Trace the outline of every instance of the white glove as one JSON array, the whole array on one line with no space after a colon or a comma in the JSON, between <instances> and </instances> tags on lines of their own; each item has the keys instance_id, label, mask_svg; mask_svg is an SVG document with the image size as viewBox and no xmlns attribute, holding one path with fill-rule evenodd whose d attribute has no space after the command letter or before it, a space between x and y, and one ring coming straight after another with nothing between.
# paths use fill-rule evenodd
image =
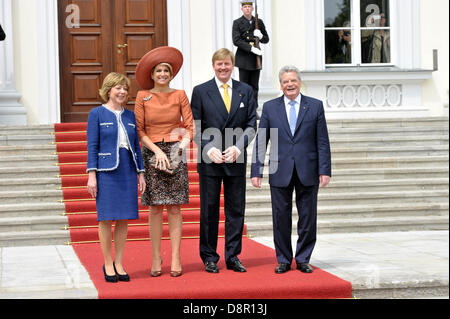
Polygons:
<instances>
[{"instance_id":1,"label":"white glove","mask_svg":"<svg viewBox=\"0 0 450 319\"><path fill-rule=\"evenodd\" d=\"M252 46L251 51L253 53L256 55L261 56L263 55L261 50Z\"/></svg>"},{"instance_id":2,"label":"white glove","mask_svg":"<svg viewBox=\"0 0 450 319\"><path fill-rule=\"evenodd\" d=\"M255 29L254 32L254 36L259 38L261 40L263 38L263 34L262 33L259 29Z\"/></svg>"}]
</instances>

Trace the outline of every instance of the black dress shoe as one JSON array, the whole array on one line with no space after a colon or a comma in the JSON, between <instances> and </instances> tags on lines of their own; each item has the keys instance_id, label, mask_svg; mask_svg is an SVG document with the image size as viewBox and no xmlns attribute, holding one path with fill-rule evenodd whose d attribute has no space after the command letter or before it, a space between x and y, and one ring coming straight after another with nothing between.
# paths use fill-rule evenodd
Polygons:
<instances>
[{"instance_id":1,"label":"black dress shoe","mask_svg":"<svg viewBox=\"0 0 450 319\"><path fill-rule=\"evenodd\" d=\"M122 275L118 273L116 267L115 268L115 263L113 262L114 269L119 281L122 281L126 282L130 281L130 278L128 274Z\"/></svg>"},{"instance_id":2,"label":"black dress shoe","mask_svg":"<svg viewBox=\"0 0 450 319\"><path fill-rule=\"evenodd\" d=\"M234 260L236 261L227 262L226 265L227 269L232 270L235 272L242 272L240 273L246 272L246 268L244 267L240 261L241 260Z\"/></svg>"},{"instance_id":3,"label":"black dress shoe","mask_svg":"<svg viewBox=\"0 0 450 319\"><path fill-rule=\"evenodd\" d=\"M115 283L117 282L117 277L116 275L110 276L106 274L105 265L103 265L103 269L105 280L106 282Z\"/></svg>"},{"instance_id":4,"label":"black dress shoe","mask_svg":"<svg viewBox=\"0 0 450 319\"><path fill-rule=\"evenodd\" d=\"M284 273L290 270L291 269L291 265L286 263L278 263L280 264L276 267L275 272L275 273L280 274Z\"/></svg>"},{"instance_id":5,"label":"black dress shoe","mask_svg":"<svg viewBox=\"0 0 450 319\"><path fill-rule=\"evenodd\" d=\"M307 263L299 263L301 264L297 264L297 269L304 273L311 273L313 272L313 268Z\"/></svg>"},{"instance_id":6,"label":"black dress shoe","mask_svg":"<svg viewBox=\"0 0 450 319\"><path fill-rule=\"evenodd\" d=\"M214 262L209 261L205 263L205 268L206 272L213 273L219 273L219 269L216 263Z\"/></svg>"}]
</instances>

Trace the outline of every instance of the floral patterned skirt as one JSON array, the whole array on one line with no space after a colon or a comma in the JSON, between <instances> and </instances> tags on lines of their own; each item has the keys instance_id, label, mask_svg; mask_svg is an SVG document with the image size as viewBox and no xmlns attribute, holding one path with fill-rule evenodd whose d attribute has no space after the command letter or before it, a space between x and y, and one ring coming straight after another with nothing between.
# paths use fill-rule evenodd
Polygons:
<instances>
[{"instance_id":1,"label":"floral patterned skirt","mask_svg":"<svg viewBox=\"0 0 450 319\"><path fill-rule=\"evenodd\" d=\"M146 192L141 196L141 202L143 206L181 205L188 204L189 202L189 190L188 169L185 154L182 162L177 167L173 175L160 171L150 164L150 159L155 153L143 146L142 153L145 169ZM160 143L155 143L167 156L170 159L171 152L178 149L179 142L158 142Z\"/></svg>"}]
</instances>

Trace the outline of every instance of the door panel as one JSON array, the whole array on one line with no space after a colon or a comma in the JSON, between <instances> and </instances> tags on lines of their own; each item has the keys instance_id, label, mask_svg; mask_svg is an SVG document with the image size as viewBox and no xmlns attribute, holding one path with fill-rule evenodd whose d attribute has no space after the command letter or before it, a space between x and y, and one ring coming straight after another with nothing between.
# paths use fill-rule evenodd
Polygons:
<instances>
[{"instance_id":1,"label":"door panel","mask_svg":"<svg viewBox=\"0 0 450 319\"><path fill-rule=\"evenodd\" d=\"M131 81L130 96L127 106L128 109L134 110L134 103L137 93L140 89L135 79L135 70L138 62L148 51L160 46L167 45L167 29L165 19L157 19L157 17L166 16L166 4L165 0L125 0L115 2L115 6L116 12L124 12L124 14L115 16L117 17L115 32L116 38L116 69L121 73L126 74ZM127 45L119 54L118 45Z\"/></svg>"},{"instance_id":2,"label":"door panel","mask_svg":"<svg viewBox=\"0 0 450 319\"><path fill-rule=\"evenodd\" d=\"M136 95L139 88L134 75L136 66L141 57L153 48L167 44L166 0L58 0L59 18L61 97L61 122L86 122L90 110L103 103L98 92L106 75L111 72L119 72L127 75L131 79L130 98L126 108L133 110ZM80 17L79 28L66 28L66 19L69 14L65 10L69 4L78 5ZM123 46L119 51L118 45Z\"/></svg>"}]
</instances>

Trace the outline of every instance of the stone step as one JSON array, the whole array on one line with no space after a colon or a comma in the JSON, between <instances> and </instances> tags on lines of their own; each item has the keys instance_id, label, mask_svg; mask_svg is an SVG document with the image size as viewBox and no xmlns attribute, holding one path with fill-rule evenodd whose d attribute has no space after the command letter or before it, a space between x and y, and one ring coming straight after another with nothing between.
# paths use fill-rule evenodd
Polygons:
<instances>
[{"instance_id":1,"label":"stone step","mask_svg":"<svg viewBox=\"0 0 450 319\"><path fill-rule=\"evenodd\" d=\"M449 160L449 156L418 156L414 157L395 157L357 158L350 158L346 157L336 158L332 158L332 168L335 169L378 168L386 168L409 167L425 167L448 166ZM247 169L250 169L252 164L250 156L247 165ZM268 166L269 162L269 155L267 155L265 159L265 166Z\"/></svg>"},{"instance_id":2,"label":"stone step","mask_svg":"<svg viewBox=\"0 0 450 319\"><path fill-rule=\"evenodd\" d=\"M0 145L6 146L17 145L48 145L55 141L54 136L50 134L46 134L42 135L6 135L0 136Z\"/></svg>"},{"instance_id":3,"label":"stone step","mask_svg":"<svg viewBox=\"0 0 450 319\"><path fill-rule=\"evenodd\" d=\"M435 216L448 216L449 212L449 203L397 203L361 205L352 205L324 206L318 203L318 219L323 220L362 218L386 217L403 217L408 216L412 217ZM246 223L250 224L254 222L272 222L272 210L269 204L268 206L260 208L246 208L245 217ZM293 202L293 211L292 209L293 218L297 218L298 214L295 202Z\"/></svg>"},{"instance_id":4,"label":"stone step","mask_svg":"<svg viewBox=\"0 0 450 319\"><path fill-rule=\"evenodd\" d=\"M328 130L330 137L366 137L409 136L417 135L418 134L422 136L443 135L448 135L449 131L449 126L425 126L423 127L389 127L367 128L342 128L330 127Z\"/></svg>"},{"instance_id":5,"label":"stone step","mask_svg":"<svg viewBox=\"0 0 450 319\"><path fill-rule=\"evenodd\" d=\"M56 166L58 162L58 155L17 155L15 156L4 156L0 157L0 167L27 167L48 166Z\"/></svg>"},{"instance_id":6,"label":"stone step","mask_svg":"<svg viewBox=\"0 0 450 319\"><path fill-rule=\"evenodd\" d=\"M413 191L398 191L376 192L346 193L318 193L318 203L321 207L343 205L369 205L388 202L392 204L407 203L444 203L448 202L448 188L447 190ZM257 208L270 207L271 199L269 195L255 195L246 197L246 208Z\"/></svg>"},{"instance_id":7,"label":"stone step","mask_svg":"<svg viewBox=\"0 0 450 319\"><path fill-rule=\"evenodd\" d=\"M420 156L416 157L397 157L375 158L332 158L332 169L344 169L375 168L386 168L407 167L411 168L422 167L429 167L444 166L448 165L449 161L449 156Z\"/></svg>"},{"instance_id":8,"label":"stone step","mask_svg":"<svg viewBox=\"0 0 450 319\"><path fill-rule=\"evenodd\" d=\"M31 190L26 191L0 191L0 202L3 204L11 204L16 203L21 201L29 203L45 203L56 202L63 199L62 190Z\"/></svg>"},{"instance_id":9,"label":"stone step","mask_svg":"<svg viewBox=\"0 0 450 319\"><path fill-rule=\"evenodd\" d=\"M423 167L411 168L407 167L399 168L378 168L356 169L337 169L332 172L333 180L338 181L344 181L350 179L371 179L375 180L396 179L400 179L439 178L448 178L449 172L448 165L443 167Z\"/></svg>"},{"instance_id":10,"label":"stone step","mask_svg":"<svg viewBox=\"0 0 450 319\"><path fill-rule=\"evenodd\" d=\"M387 157L402 157L435 156L445 156L449 154L449 149L448 145L440 145L408 146L386 147L346 147L342 148L331 146L332 158L355 157L361 158L366 157L366 158Z\"/></svg>"},{"instance_id":11,"label":"stone step","mask_svg":"<svg viewBox=\"0 0 450 319\"><path fill-rule=\"evenodd\" d=\"M354 169L336 169L332 171L332 180L334 181L363 180L371 179L376 180L408 179L431 178L448 178L449 170L448 166L440 166L438 167L417 167L411 168L407 167L393 168L376 168ZM268 178L269 168L266 166L263 172L263 177ZM250 172L247 170L247 178L250 178Z\"/></svg>"},{"instance_id":12,"label":"stone step","mask_svg":"<svg viewBox=\"0 0 450 319\"><path fill-rule=\"evenodd\" d=\"M50 202L34 203L26 203L0 204L0 218L13 217L41 216L50 216L63 215L65 212L65 207L64 203L60 202Z\"/></svg>"},{"instance_id":13,"label":"stone step","mask_svg":"<svg viewBox=\"0 0 450 319\"><path fill-rule=\"evenodd\" d=\"M13 190L16 191L43 190L56 190L61 188L61 180L58 178L17 178L13 179L0 179L0 192Z\"/></svg>"},{"instance_id":14,"label":"stone step","mask_svg":"<svg viewBox=\"0 0 450 319\"><path fill-rule=\"evenodd\" d=\"M40 125L18 126L10 126L0 125L0 136L21 135L52 135L54 132L54 125Z\"/></svg>"},{"instance_id":15,"label":"stone step","mask_svg":"<svg viewBox=\"0 0 450 319\"><path fill-rule=\"evenodd\" d=\"M397 158L408 157L444 156L448 156L449 152L449 148L448 144L438 145L428 145L424 143L424 145L418 146L392 146L388 147L380 146L371 146L337 147L331 143L331 152L333 160L339 158L382 158L393 157ZM253 146L249 146L248 151L248 161L252 161ZM271 149L268 146L268 151Z\"/></svg>"},{"instance_id":16,"label":"stone step","mask_svg":"<svg viewBox=\"0 0 450 319\"><path fill-rule=\"evenodd\" d=\"M67 230L43 230L39 231L30 231L8 232L0 233L0 247L27 246L35 246L58 245L62 245L70 241L70 232Z\"/></svg>"},{"instance_id":17,"label":"stone step","mask_svg":"<svg viewBox=\"0 0 450 319\"><path fill-rule=\"evenodd\" d=\"M379 129L387 127L399 127L403 128L414 127L433 127L438 126L449 127L449 117L429 117L427 118L419 117L417 118L404 118L398 119L394 118L364 119L327 119L327 126L331 128L333 127L340 128L372 128Z\"/></svg>"},{"instance_id":18,"label":"stone step","mask_svg":"<svg viewBox=\"0 0 450 319\"><path fill-rule=\"evenodd\" d=\"M390 217L368 218L341 219L333 220L317 220L317 234L340 233L353 233L376 232L407 231L442 230L449 230L449 216L438 216L416 217L412 218L408 216L406 217ZM251 236L269 236L273 235L273 227L271 222L262 222L258 223L247 223L247 233ZM296 235L297 229L297 220L293 217L292 229L292 233Z\"/></svg>"},{"instance_id":19,"label":"stone step","mask_svg":"<svg viewBox=\"0 0 450 319\"><path fill-rule=\"evenodd\" d=\"M409 191L432 190L447 190L449 187L449 180L445 178L424 178L422 179L409 179L377 180L370 180L366 181L362 180L331 181L329 185L325 188L320 188L320 193L353 193L383 191ZM261 190L252 186L251 182L247 182L247 196L258 195L266 195L270 196L270 185L268 184L267 179L264 179Z\"/></svg>"},{"instance_id":20,"label":"stone step","mask_svg":"<svg viewBox=\"0 0 450 319\"><path fill-rule=\"evenodd\" d=\"M357 137L353 136L349 137L338 137L330 136L330 144L333 148L352 147L374 147L413 146L417 146L448 145L448 135L435 135L433 136L398 136L372 137Z\"/></svg>"},{"instance_id":21,"label":"stone step","mask_svg":"<svg viewBox=\"0 0 450 319\"><path fill-rule=\"evenodd\" d=\"M52 178L57 176L60 171L58 166L44 166L40 167L39 166L35 167L5 167L7 168L0 167L0 179L23 178Z\"/></svg>"},{"instance_id":22,"label":"stone step","mask_svg":"<svg viewBox=\"0 0 450 319\"><path fill-rule=\"evenodd\" d=\"M56 145L46 144L44 145L20 145L4 146L0 145L0 157L9 156L14 156L37 155L55 155L56 151Z\"/></svg>"},{"instance_id":23,"label":"stone step","mask_svg":"<svg viewBox=\"0 0 450 319\"><path fill-rule=\"evenodd\" d=\"M56 215L54 216L38 216L16 217L4 217L0 218L0 233L10 232L35 231L55 230L59 230L63 229L66 224L67 226L67 217L60 215Z\"/></svg>"}]
</instances>

